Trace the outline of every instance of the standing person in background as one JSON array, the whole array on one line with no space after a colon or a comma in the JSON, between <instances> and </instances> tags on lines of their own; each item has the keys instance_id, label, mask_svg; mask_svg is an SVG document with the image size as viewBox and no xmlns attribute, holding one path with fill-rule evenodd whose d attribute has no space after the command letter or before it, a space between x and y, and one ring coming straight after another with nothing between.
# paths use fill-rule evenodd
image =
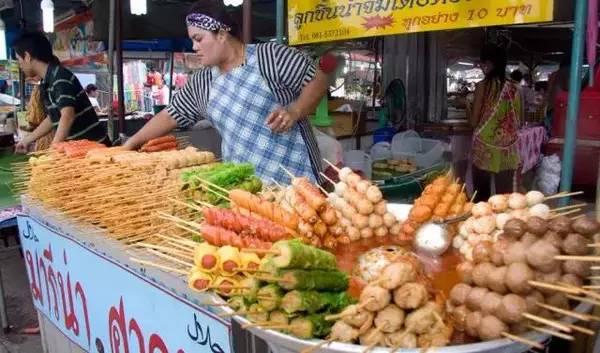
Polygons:
<instances>
[{"instance_id":1,"label":"standing person in background","mask_svg":"<svg viewBox=\"0 0 600 353\"><path fill-rule=\"evenodd\" d=\"M525 114L526 114L524 102L525 102L525 88L521 84L522 81L524 76L520 70L516 69L517 70L512 71L510 75L510 78L514 83L517 86L522 104L521 105L521 109L519 117L519 119L521 122L525 121Z\"/></svg>"},{"instance_id":2,"label":"standing person in background","mask_svg":"<svg viewBox=\"0 0 600 353\"><path fill-rule=\"evenodd\" d=\"M472 158L473 168L473 181L479 200L487 200L492 193L491 184L493 179L495 183L495 193L511 193L515 188L515 174L520 162L517 145L518 131L520 123L521 101L518 86L511 80L506 79L507 56L503 49L493 46L485 46L482 52L481 61L485 77L476 87L473 111L471 118L471 124L474 129L473 136Z\"/></svg>"},{"instance_id":3,"label":"standing person in background","mask_svg":"<svg viewBox=\"0 0 600 353\"><path fill-rule=\"evenodd\" d=\"M106 129L98 120L96 113L76 76L70 71L63 67L53 54L51 44L43 33L24 33L12 44L20 67L27 77L43 77L40 86L40 93L46 109L47 116L33 132L22 139L16 146L16 152L21 153L26 152L29 145L52 131L56 132L52 144L68 140L87 139L109 144Z\"/></svg>"},{"instance_id":4,"label":"standing person in background","mask_svg":"<svg viewBox=\"0 0 600 353\"><path fill-rule=\"evenodd\" d=\"M103 112L100 106L97 98L98 96L98 89L96 85L92 84L88 84L85 89L87 95L90 102L96 113L101 113Z\"/></svg>"}]
</instances>

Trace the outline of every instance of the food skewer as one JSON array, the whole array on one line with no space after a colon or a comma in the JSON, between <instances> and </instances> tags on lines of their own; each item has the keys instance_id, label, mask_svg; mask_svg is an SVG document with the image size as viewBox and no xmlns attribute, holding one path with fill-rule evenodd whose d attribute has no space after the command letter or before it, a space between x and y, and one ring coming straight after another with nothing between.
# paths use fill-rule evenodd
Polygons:
<instances>
[{"instance_id":1,"label":"food skewer","mask_svg":"<svg viewBox=\"0 0 600 353\"><path fill-rule=\"evenodd\" d=\"M553 209L549 210L552 212L555 212L564 211L572 209L582 207L584 207L588 204L584 203L582 203L578 204L570 205Z\"/></svg>"},{"instance_id":2,"label":"food skewer","mask_svg":"<svg viewBox=\"0 0 600 353\"><path fill-rule=\"evenodd\" d=\"M173 261L181 265L185 266L189 268L191 268L195 265L193 263L187 262L176 258L162 253L158 251L152 249L148 249L148 251L154 255L155 255L168 260Z\"/></svg>"},{"instance_id":3,"label":"food skewer","mask_svg":"<svg viewBox=\"0 0 600 353\"><path fill-rule=\"evenodd\" d=\"M562 331L571 332L572 330L571 328L564 324L554 321L547 319L528 313L524 313L521 315L526 318L555 328Z\"/></svg>"},{"instance_id":4,"label":"food skewer","mask_svg":"<svg viewBox=\"0 0 600 353\"><path fill-rule=\"evenodd\" d=\"M576 191L578 192L573 192L567 193L563 192L552 195L544 198L544 202L545 201L553 199L568 197L573 196L580 195L584 193L583 191Z\"/></svg>"},{"instance_id":5,"label":"food skewer","mask_svg":"<svg viewBox=\"0 0 600 353\"><path fill-rule=\"evenodd\" d=\"M543 327L532 325L528 325L528 328L557 337L567 340L572 341L574 340L574 337L557 331L548 329Z\"/></svg>"},{"instance_id":6,"label":"food skewer","mask_svg":"<svg viewBox=\"0 0 600 353\"><path fill-rule=\"evenodd\" d=\"M600 262L600 256L591 256L593 255L587 256L566 255L558 255L553 258L556 260L571 260L575 261L594 262Z\"/></svg>"},{"instance_id":7,"label":"food skewer","mask_svg":"<svg viewBox=\"0 0 600 353\"><path fill-rule=\"evenodd\" d=\"M580 212L583 210L581 208L577 208L572 210L560 213L554 214L554 215L550 217L550 219L554 219L559 217L568 215Z\"/></svg>"},{"instance_id":8,"label":"food skewer","mask_svg":"<svg viewBox=\"0 0 600 353\"><path fill-rule=\"evenodd\" d=\"M600 318L591 315L583 314L559 308L553 306L538 302L537 305L548 310L567 316L575 318L579 320L585 321L596 320L600 320Z\"/></svg>"},{"instance_id":9,"label":"food skewer","mask_svg":"<svg viewBox=\"0 0 600 353\"><path fill-rule=\"evenodd\" d=\"M543 350L544 346L537 342L518 336L506 332L502 332L501 335L506 338L510 340L525 344L525 345L537 348L538 349Z\"/></svg>"},{"instance_id":10,"label":"food skewer","mask_svg":"<svg viewBox=\"0 0 600 353\"><path fill-rule=\"evenodd\" d=\"M598 306L600 306L600 301L594 300L589 298L576 296L572 295L567 295L568 298L573 300L587 303Z\"/></svg>"}]
</instances>

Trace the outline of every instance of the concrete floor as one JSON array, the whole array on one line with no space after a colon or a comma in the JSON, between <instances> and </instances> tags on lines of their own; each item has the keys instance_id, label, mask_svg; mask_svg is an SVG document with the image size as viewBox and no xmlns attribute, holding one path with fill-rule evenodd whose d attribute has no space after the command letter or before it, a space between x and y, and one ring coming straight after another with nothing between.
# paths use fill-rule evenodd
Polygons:
<instances>
[{"instance_id":1,"label":"concrete floor","mask_svg":"<svg viewBox=\"0 0 600 353\"><path fill-rule=\"evenodd\" d=\"M28 286L28 281L24 262L18 250L4 251L4 244L0 243L0 270L5 292L5 297L7 308L8 320L10 327L9 333L0 332L0 353L42 353L42 347L40 335L27 335L18 333L25 328L37 326L37 314L32 304L32 300ZM14 241L12 238L10 245L14 245Z\"/></svg>"}]
</instances>

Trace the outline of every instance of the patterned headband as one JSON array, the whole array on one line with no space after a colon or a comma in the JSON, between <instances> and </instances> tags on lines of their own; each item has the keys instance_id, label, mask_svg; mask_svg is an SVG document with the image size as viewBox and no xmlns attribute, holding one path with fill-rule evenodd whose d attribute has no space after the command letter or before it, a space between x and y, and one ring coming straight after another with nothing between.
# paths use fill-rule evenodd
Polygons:
<instances>
[{"instance_id":1,"label":"patterned headband","mask_svg":"<svg viewBox=\"0 0 600 353\"><path fill-rule=\"evenodd\" d=\"M192 13L186 16L186 22L187 26L194 27L209 31L217 31L222 30L227 32L231 31L231 27L227 25L222 23L211 17L203 14L197 13Z\"/></svg>"}]
</instances>

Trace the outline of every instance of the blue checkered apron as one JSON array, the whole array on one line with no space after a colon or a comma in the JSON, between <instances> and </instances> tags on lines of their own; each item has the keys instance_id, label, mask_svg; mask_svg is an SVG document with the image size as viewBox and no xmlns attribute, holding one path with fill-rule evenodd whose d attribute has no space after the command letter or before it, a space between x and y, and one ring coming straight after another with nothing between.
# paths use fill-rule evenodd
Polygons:
<instances>
[{"instance_id":1,"label":"blue checkered apron","mask_svg":"<svg viewBox=\"0 0 600 353\"><path fill-rule=\"evenodd\" d=\"M290 179L280 167L280 164L297 176L307 176L314 182L316 180L312 170L307 147L302 137L298 123L286 133L281 134L272 132L266 124L267 117L275 109L279 103L260 73L255 45L247 45L246 50L246 64L224 74L214 68L207 110L208 118L221 135L222 139L222 156L224 160L235 162L250 162L255 166L257 175L267 183L271 183L271 178L278 182L289 183Z\"/></svg>"}]
</instances>

